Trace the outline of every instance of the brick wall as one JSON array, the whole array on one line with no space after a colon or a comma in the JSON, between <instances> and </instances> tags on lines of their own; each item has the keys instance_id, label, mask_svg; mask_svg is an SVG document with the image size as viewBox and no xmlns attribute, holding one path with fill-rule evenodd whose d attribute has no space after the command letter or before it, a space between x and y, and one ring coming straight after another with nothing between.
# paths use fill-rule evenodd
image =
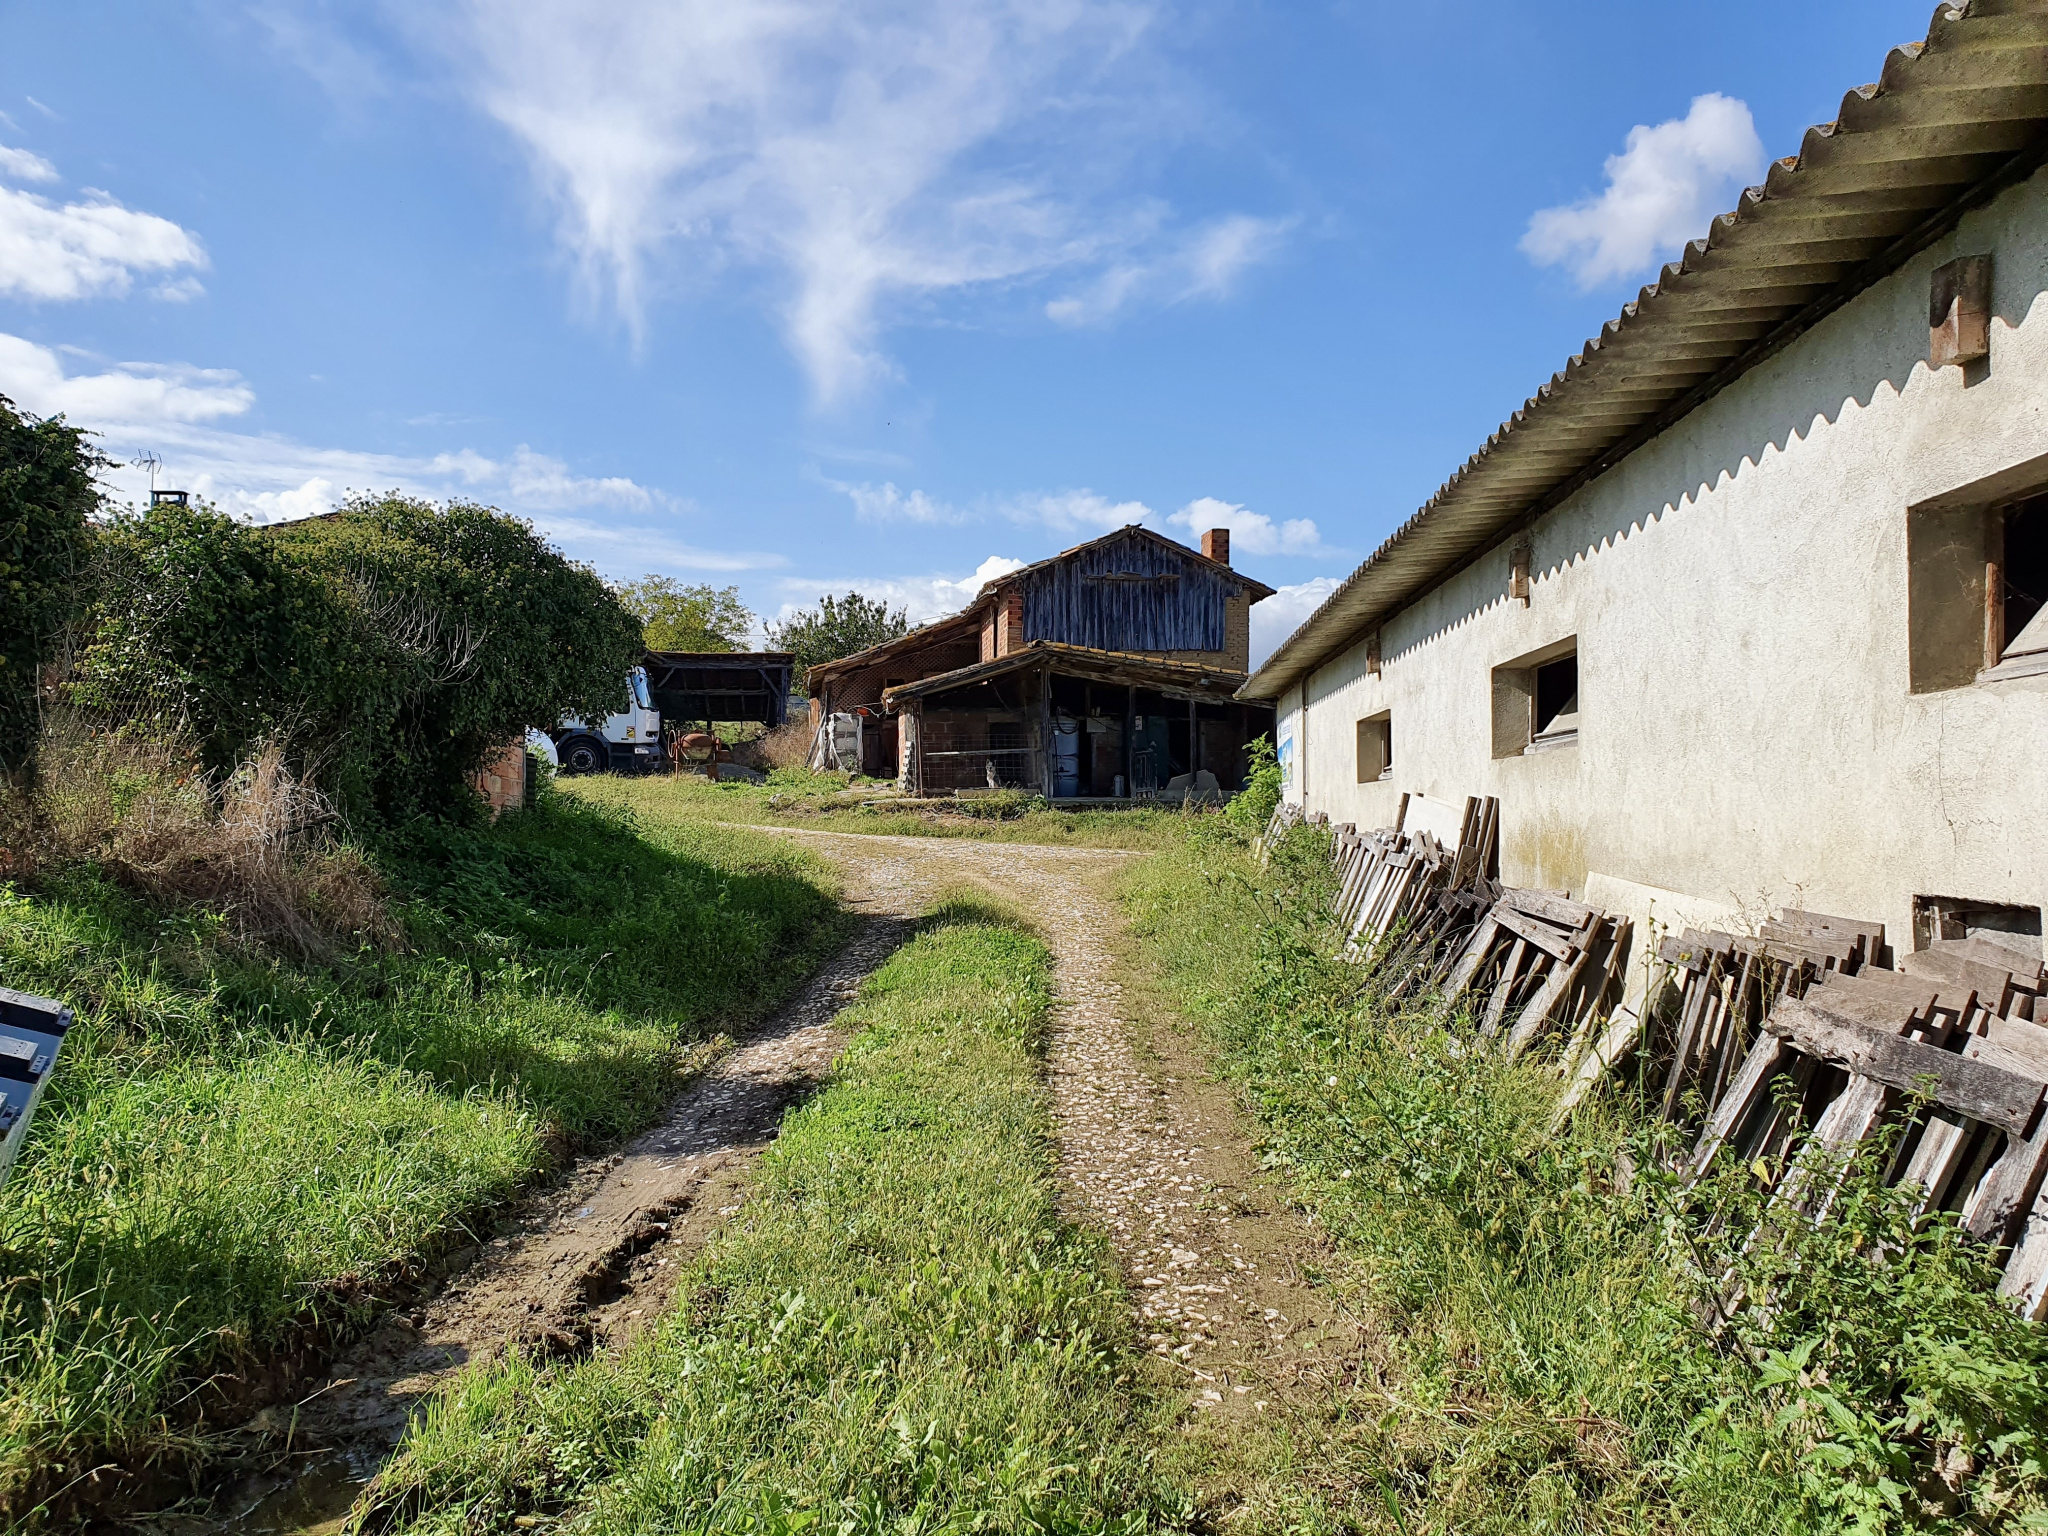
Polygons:
<instances>
[{"instance_id":1,"label":"brick wall","mask_svg":"<svg viewBox=\"0 0 2048 1536\"><path fill-rule=\"evenodd\" d=\"M524 802L527 767L525 743L523 737L494 750L471 781L488 803L494 819L506 810L519 808Z\"/></svg>"}]
</instances>

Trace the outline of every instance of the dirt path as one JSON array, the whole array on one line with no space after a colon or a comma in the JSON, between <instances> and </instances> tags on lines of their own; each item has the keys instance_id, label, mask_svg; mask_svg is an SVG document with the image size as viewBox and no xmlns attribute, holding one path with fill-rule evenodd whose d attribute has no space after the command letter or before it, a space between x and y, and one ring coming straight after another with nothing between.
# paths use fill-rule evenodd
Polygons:
<instances>
[{"instance_id":1,"label":"dirt path","mask_svg":"<svg viewBox=\"0 0 2048 1536\"><path fill-rule=\"evenodd\" d=\"M863 919L853 938L781 1010L726 1052L669 1105L659 1122L615 1155L592 1160L504 1216L495 1235L458 1261L451 1279L437 1293L391 1313L333 1364L323 1383L297 1405L260 1412L244 1431L249 1460L263 1467L197 1509L134 1519L123 1527L169 1536L208 1536L220 1532L321 1532L332 1529L399 1440L413 1412L462 1368L514 1345L568 1351L617 1345L665 1308L675 1279L741 1196L746 1168L771 1140L782 1113L822 1078L840 1044L830 1025L866 976L905 940L937 892L924 865L880 849L845 866L845 900Z\"/></svg>"},{"instance_id":2,"label":"dirt path","mask_svg":"<svg viewBox=\"0 0 2048 1536\"><path fill-rule=\"evenodd\" d=\"M762 827L802 840L841 867L849 902L865 919L857 935L781 1012L734 1047L672 1103L659 1123L618 1154L586 1165L515 1212L435 1297L387 1316L296 1409L259 1414L249 1433L283 1456L199 1513L130 1525L163 1536L330 1531L397 1442L414 1411L465 1366L518 1343L571 1351L615 1346L666 1308L675 1279L741 1197L746 1168L772 1138L781 1114L823 1076L840 1043L829 1024L868 973L910 934L913 920L949 887L984 887L1022 905L1054 951L1057 998L1048 1067L1070 1209L1109 1234L1132 1289L1147 1344L1196 1409L1256 1412L1303 1375L1327 1376L1341 1331L1326 1299L1303 1281L1322 1249L1316 1236L1259 1175L1228 1091L1215 1083L1162 1019L1130 1021L1116 974L1121 917L1104 883L1129 852Z\"/></svg>"},{"instance_id":3,"label":"dirt path","mask_svg":"<svg viewBox=\"0 0 2048 1536\"><path fill-rule=\"evenodd\" d=\"M931 869L936 884L949 878L983 884L1021 903L1054 951L1056 1002L1047 1071L1061 1143L1061 1169L1074 1215L1108 1232L1137 1303L1139 1323L1152 1354L1169 1366L1196 1409L1255 1413L1301 1388L1326 1388L1354 1367L1359 1326L1314 1279L1329 1259L1326 1242L1260 1170L1231 1091L1208 1075L1199 1051L1163 1009L1133 1006L1119 978L1122 917L1102 878L1129 854L1035 846L797 831L852 871L881 850Z\"/></svg>"}]
</instances>

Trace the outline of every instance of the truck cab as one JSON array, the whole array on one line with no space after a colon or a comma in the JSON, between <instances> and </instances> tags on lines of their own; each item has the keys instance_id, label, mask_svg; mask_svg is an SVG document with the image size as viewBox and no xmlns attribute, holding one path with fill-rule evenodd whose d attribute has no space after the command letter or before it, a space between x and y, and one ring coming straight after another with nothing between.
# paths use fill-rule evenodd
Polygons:
<instances>
[{"instance_id":1,"label":"truck cab","mask_svg":"<svg viewBox=\"0 0 2048 1536\"><path fill-rule=\"evenodd\" d=\"M626 709L597 720L566 719L548 734L554 742L561 770L571 774L597 772L651 772L665 765L661 733L661 715L653 705L645 667L634 667L627 675Z\"/></svg>"}]
</instances>

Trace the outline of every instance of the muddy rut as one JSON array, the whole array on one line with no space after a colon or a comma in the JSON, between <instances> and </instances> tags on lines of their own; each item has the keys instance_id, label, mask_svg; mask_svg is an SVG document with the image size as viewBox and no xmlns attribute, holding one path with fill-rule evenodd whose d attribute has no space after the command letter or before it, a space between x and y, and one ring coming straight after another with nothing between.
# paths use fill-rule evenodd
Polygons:
<instances>
[{"instance_id":1,"label":"muddy rut","mask_svg":"<svg viewBox=\"0 0 2048 1536\"><path fill-rule=\"evenodd\" d=\"M949 889L980 887L1020 903L1054 952L1057 996L1047 1071L1060 1138L1062 1184L1071 1214L1107 1232L1130 1284L1146 1344L1195 1409L1260 1410L1293 1379L1341 1353L1343 1329L1302 1279L1322 1245L1258 1174L1230 1097L1162 1024L1126 1017L1114 946L1122 921L1103 881L1129 853L961 840L782 830L839 865L859 930L782 1010L740 1040L672 1102L658 1123L616 1154L586 1164L511 1212L439 1292L393 1311L337 1361L302 1402L262 1412L245 1430L266 1469L207 1501L124 1525L161 1536L330 1531L398 1443L414 1413L465 1368L516 1346L566 1354L617 1347L668 1307L674 1285L691 1258L743 1198L747 1166L771 1142L782 1114L822 1079L841 1043L831 1024L865 977L913 932L915 920Z\"/></svg>"}]
</instances>

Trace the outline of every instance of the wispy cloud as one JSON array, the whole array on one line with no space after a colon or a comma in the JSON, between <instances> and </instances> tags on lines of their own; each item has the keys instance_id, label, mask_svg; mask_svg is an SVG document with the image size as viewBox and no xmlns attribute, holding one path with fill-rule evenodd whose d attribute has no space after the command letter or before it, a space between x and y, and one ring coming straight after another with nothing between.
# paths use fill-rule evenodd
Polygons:
<instances>
[{"instance_id":1,"label":"wispy cloud","mask_svg":"<svg viewBox=\"0 0 2048 1536\"><path fill-rule=\"evenodd\" d=\"M1107 269L1077 291L1045 304L1046 316L1063 325L1082 326L1106 323L1135 301L1148 300L1170 304L1229 297L1244 272L1271 257L1296 222L1291 219L1269 219L1235 213L1191 234L1177 245L1148 260L1124 261Z\"/></svg>"},{"instance_id":2,"label":"wispy cloud","mask_svg":"<svg viewBox=\"0 0 2048 1536\"><path fill-rule=\"evenodd\" d=\"M827 485L852 499L857 519L868 523L963 524L973 520L972 515L936 500L919 489L904 493L891 481L880 485L827 481Z\"/></svg>"},{"instance_id":3,"label":"wispy cloud","mask_svg":"<svg viewBox=\"0 0 2048 1536\"><path fill-rule=\"evenodd\" d=\"M64 203L16 187L0 186L0 294L28 300L65 301L127 294L138 274L174 273L182 269L205 270L209 260L197 237L169 220L127 208L103 192L86 189L82 200ZM0 179L41 184L58 180L56 166L29 151L0 146ZM202 292L191 272L158 290L164 298L187 299Z\"/></svg>"},{"instance_id":4,"label":"wispy cloud","mask_svg":"<svg viewBox=\"0 0 2048 1536\"><path fill-rule=\"evenodd\" d=\"M779 577L775 587L785 597L776 617L784 621L800 610L813 606L826 594L839 595L850 589L905 610L912 623L923 623L957 612L969 604L988 581L1020 568L1028 562L1008 556L990 555L973 572L957 577L943 575L837 578Z\"/></svg>"},{"instance_id":5,"label":"wispy cloud","mask_svg":"<svg viewBox=\"0 0 2048 1536\"><path fill-rule=\"evenodd\" d=\"M836 403L897 372L883 344L886 327L962 297L1060 280L1076 295L1056 319L1095 322L1132 303L1222 298L1283 236L1287 223L1212 209L1174 210L1141 186L1156 147L1196 130L1202 115L1152 39L1172 32L1168 0L456 0L445 8L403 8L384 0L385 31L452 74L454 87L523 146L589 302L617 313L638 338L661 293L731 274L771 306L820 403ZM369 57L360 18L346 26L311 0L256 0L279 54L325 80L340 56L352 77Z\"/></svg>"},{"instance_id":6,"label":"wispy cloud","mask_svg":"<svg viewBox=\"0 0 2048 1536\"><path fill-rule=\"evenodd\" d=\"M52 182L58 180L58 172L50 161L30 151L0 145L0 178L21 182Z\"/></svg>"},{"instance_id":7,"label":"wispy cloud","mask_svg":"<svg viewBox=\"0 0 2048 1536\"><path fill-rule=\"evenodd\" d=\"M618 575L653 569L735 572L780 567L788 561L777 553L709 549L675 536L675 523L696 513L692 506L625 477L578 475L562 460L521 444L506 455L490 456L465 447L426 455L401 455L304 444L282 436L234 430L224 424L253 410L256 393L237 373L178 364L98 363L89 371L69 371L63 353L0 333L0 392L37 415L60 415L93 432L117 465L105 478L115 498L140 499L149 479L134 461L146 452L158 456L161 483L188 490L247 520L266 524L329 510L349 491L395 489L439 499L460 495L488 500L529 519L572 553Z\"/></svg>"},{"instance_id":8,"label":"wispy cloud","mask_svg":"<svg viewBox=\"0 0 2048 1536\"><path fill-rule=\"evenodd\" d=\"M1317 524L1309 518L1277 521L1246 506L1211 497L1199 497L1170 514L1161 514L1140 500L1117 500L1087 488L984 497L962 507L915 489L905 492L894 483L825 482L854 502L856 516L865 522L955 525L1001 520L1067 537L1089 537L1137 523L1167 533L1197 534L1212 528L1230 528L1235 552L1257 555L1321 555L1333 552L1322 542Z\"/></svg>"},{"instance_id":9,"label":"wispy cloud","mask_svg":"<svg viewBox=\"0 0 2048 1536\"><path fill-rule=\"evenodd\" d=\"M1742 185L1755 179L1764 165L1764 150L1745 102L1716 93L1695 97L1685 118L1631 129L1624 151L1605 161L1607 185L1601 193L1569 205L1540 210L1532 218L1519 247L1537 264L1566 266L1584 289L1642 272L1704 232L1711 219Z\"/></svg>"},{"instance_id":10,"label":"wispy cloud","mask_svg":"<svg viewBox=\"0 0 2048 1536\"><path fill-rule=\"evenodd\" d=\"M1326 553L1317 524L1311 519L1290 519L1277 523L1266 515L1211 497L1200 497L1164 519L1167 524L1198 534L1209 529L1224 528L1231 532L1233 552L1258 555L1314 555Z\"/></svg>"}]
</instances>

